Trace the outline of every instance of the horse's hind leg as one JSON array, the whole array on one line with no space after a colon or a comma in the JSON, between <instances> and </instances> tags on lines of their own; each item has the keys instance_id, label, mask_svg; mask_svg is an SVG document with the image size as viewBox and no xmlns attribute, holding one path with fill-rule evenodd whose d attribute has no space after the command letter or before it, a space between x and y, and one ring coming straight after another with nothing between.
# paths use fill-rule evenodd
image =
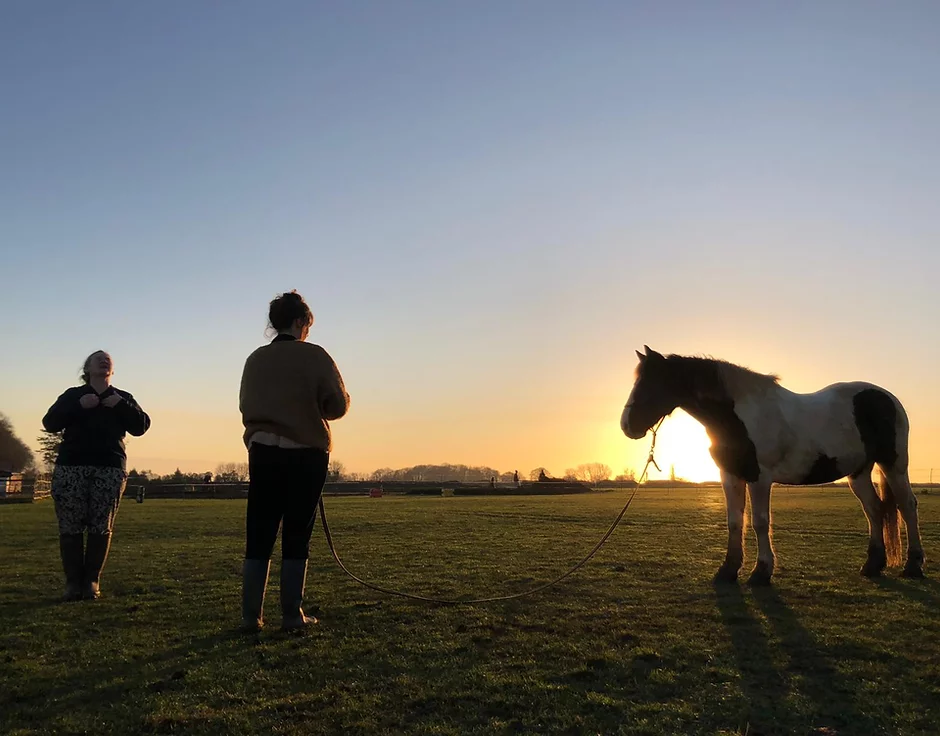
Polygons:
<instances>
[{"instance_id":1,"label":"horse's hind leg","mask_svg":"<svg viewBox=\"0 0 940 736\"><path fill-rule=\"evenodd\" d=\"M758 560L748 580L749 585L769 585L774 571L775 559L770 536L771 525L770 508L770 495L773 482L768 479L762 478L747 485L751 504L751 515L752 525L756 533L758 545Z\"/></svg>"},{"instance_id":2,"label":"horse's hind leg","mask_svg":"<svg viewBox=\"0 0 940 736\"><path fill-rule=\"evenodd\" d=\"M715 582L735 582L744 559L743 548L744 515L746 503L746 486L743 480L721 470L721 481L726 500L728 532L728 541L726 557L724 562L718 570L715 576Z\"/></svg>"},{"instance_id":3,"label":"horse's hind leg","mask_svg":"<svg viewBox=\"0 0 940 736\"><path fill-rule=\"evenodd\" d=\"M882 503L871 480L872 464L868 466L849 478L849 486L860 502L869 524L870 536L866 561L860 571L862 575L869 577L876 577L884 570L887 564L887 558L883 533L883 522Z\"/></svg>"},{"instance_id":4,"label":"horse's hind leg","mask_svg":"<svg viewBox=\"0 0 940 736\"><path fill-rule=\"evenodd\" d=\"M908 549L906 563L902 573L904 577L920 578L924 577L923 569L925 561L925 557L919 530L919 524L917 507L918 503L912 489L907 471L894 468L883 468L888 485L896 500L897 506L903 519L907 532Z\"/></svg>"}]
</instances>

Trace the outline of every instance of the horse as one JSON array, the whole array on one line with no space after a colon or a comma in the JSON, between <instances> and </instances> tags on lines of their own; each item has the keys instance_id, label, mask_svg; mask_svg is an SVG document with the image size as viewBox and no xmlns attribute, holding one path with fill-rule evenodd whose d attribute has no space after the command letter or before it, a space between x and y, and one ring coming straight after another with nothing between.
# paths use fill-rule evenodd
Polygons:
<instances>
[{"instance_id":1,"label":"horse","mask_svg":"<svg viewBox=\"0 0 940 736\"><path fill-rule=\"evenodd\" d=\"M745 490L750 499L751 522L758 540L758 558L748 582L753 585L770 585L776 559L771 542L770 494L773 484L816 485L848 477L849 486L862 505L870 527L867 557L860 574L875 578L889 565L900 565L899 510L907 530L908 550L902 576L923 579L925 558L919 531L917 505L908 474L909 417L898 399L886 390L866 382L839 382L805 395L785 389L776 375L758 373L726 361L709 358L661 354L645 346L636 369L635 382L621 415L620 428L629 439L640 439L665 416L680 407L703 425L712 442L710 453L720 471L727 511L728 541L726 558L715 575L715 582L736 582L743 560ZM871 480L875 464L880 470L879 492Z\"/></svg>"}]
</instances>

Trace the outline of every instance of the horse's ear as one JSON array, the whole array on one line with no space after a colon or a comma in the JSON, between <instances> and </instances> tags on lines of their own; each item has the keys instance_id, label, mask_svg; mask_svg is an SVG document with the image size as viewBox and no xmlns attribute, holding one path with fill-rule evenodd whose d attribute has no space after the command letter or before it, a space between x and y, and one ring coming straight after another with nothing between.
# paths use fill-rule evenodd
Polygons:
<instances>
[{"instance_id":1,"label":"horse's ear","mask_svg":"<svg viewBox=\"0 0 940 736\"><path fill-rule=\"evenodd\" d=\"M647 358L652 358L656 360L665 360L664 356L656 351L649 348L648 346L644 345L645 350Z\"/></svg>"},{"instance_id":2,"label":"horse's ear","mask_svg":"<svg viewBox=\"0 0 940 736\"><path fill-rule=\"evenodd\" d=\"M640 363L643 363L646 359L646 355L643 354L638 351L635 351Z\"/></svg>"}]
</instances>

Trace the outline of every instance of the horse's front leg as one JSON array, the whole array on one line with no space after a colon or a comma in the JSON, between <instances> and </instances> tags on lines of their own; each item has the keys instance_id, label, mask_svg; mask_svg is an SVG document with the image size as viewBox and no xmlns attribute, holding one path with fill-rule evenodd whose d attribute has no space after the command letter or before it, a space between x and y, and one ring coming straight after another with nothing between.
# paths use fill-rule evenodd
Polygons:
<instances>
[{"instance_id":1,"label":"horse's front leg","mask_svg":"<svg viewBox=\"0 0 940 736\"><path fill-rule=\"evenodd\" d=\"M752 585L769 585L773 574L775 560L770 535L771 528L770 505L770 495L772 483L763 472L759 481L748 483L748 489L751 505L751 521L757 537L758 547L758 560L747 582Z\"/></svg>"},{"instance_id":2,"label":"horse's front leg","mask_svg":"<svg viewBox=\"0 0 940 736\"><path fill-rule=\"evenodd\" d=\"M746 502L746 488L745 481L721 470L721 481L726 500L728 532L728 541L726 557L724 562L718 570L715 576L715 582L735 582L744 559L743 548L744 514Z\"/></svg>"}]
</instances>

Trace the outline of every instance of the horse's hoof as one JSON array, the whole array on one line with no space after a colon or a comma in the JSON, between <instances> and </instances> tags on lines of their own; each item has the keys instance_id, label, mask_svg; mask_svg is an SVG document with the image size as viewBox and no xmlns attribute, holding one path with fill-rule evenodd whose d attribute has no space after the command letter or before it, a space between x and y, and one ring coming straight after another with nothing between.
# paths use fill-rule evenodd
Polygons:
<instances>
[{"instance_id":1,"label":"horse's hoof","mask_svg":"<svg viewBox=\"0 0 940 736\"><path fill-rule=\"evenodd\" d=\"M738 582L738 570L722 566L717 571L713 579L713 583L724 584L732 584Z\"/></svg>"},{"instance_id":2,"label":"horse's hoof","mask_svg":"<svg viewBox=\"0 0 940 736\"><path fill-rule=\"evenodd\" d=\"M912 565L908 564L902 571L902 577L913 579L924 579L925 575L923 569L916 565Z\"/></svg>"},{"instance_id":3,"label":"horse's hoof","mask_svg":"<svg viewBox=\"0 0 940 736\"><path fill-rule=\"evenodd\" d=\"M887 567L887 556L884 548L869 543L867 558L865 563L859 572L864 576L870 578L878 577Z\"/></svg>"},{"instance_id":4,"label":"horse's hoof","mask_svg":"<svg viewBox=\"0 0 940 736\"><path fill-rule=\"evenodd\" d=\"M762 586L768 586L771 584L772 574L771 570L764 564L758 562L748 579L748 584L755 587Z\"/></svg>"}]
</instances>

